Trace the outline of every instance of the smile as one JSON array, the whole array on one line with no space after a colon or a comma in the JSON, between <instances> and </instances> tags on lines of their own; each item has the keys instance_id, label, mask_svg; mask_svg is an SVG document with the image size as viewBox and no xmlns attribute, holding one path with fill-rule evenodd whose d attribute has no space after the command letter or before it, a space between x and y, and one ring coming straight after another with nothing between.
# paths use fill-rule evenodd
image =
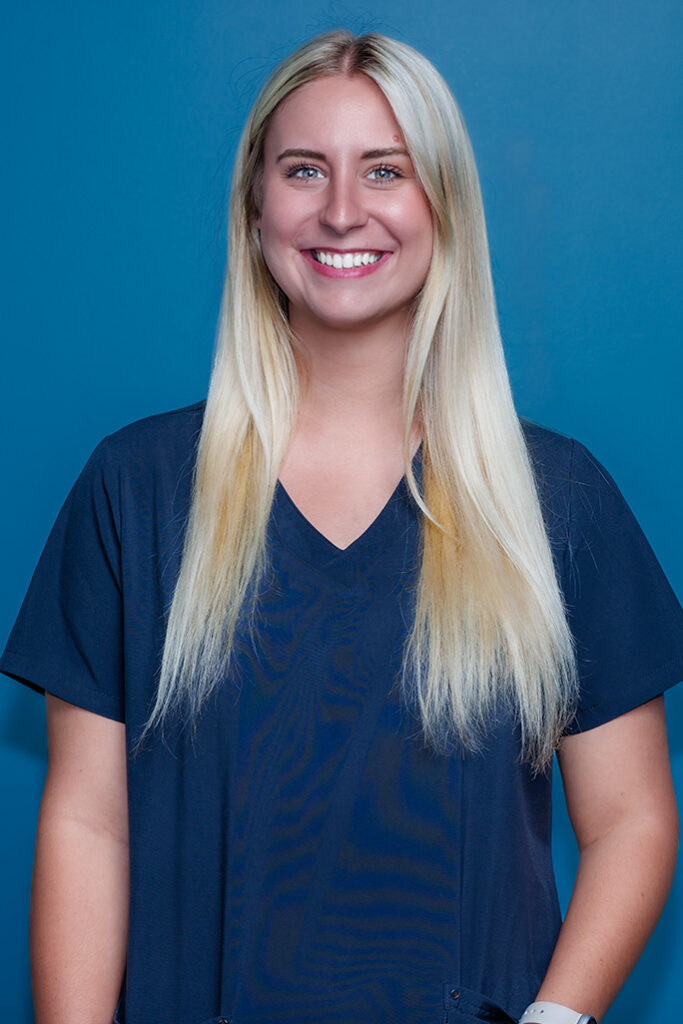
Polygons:
<instances>
[{"instance_id":1,"label":"smile","mask_svg":"<svg viewBox=\"0 0 683 1024\"><path fill-rule=\"evenodd\" d=\"M340 252L318 249L303 249L300 253L313 269L322 276L332 278L354 278L361 277L371 274L386 263L392 255L392 251L361 250Z\"/></svg>"},{"instance_id":2,"label":"smile","mask_svg":"<svg viewBox=\"0 0 683 1024\"><path fill-rule=\"evenodd\" d=\"M381 254L373 251L363 251L339 253L340 252L328 252L321 250L312 250L313 256L319 263L339 269L344 268L358 267L364 265L366 266L377 262L381 259Z\"/></svg>"}]
</instances>

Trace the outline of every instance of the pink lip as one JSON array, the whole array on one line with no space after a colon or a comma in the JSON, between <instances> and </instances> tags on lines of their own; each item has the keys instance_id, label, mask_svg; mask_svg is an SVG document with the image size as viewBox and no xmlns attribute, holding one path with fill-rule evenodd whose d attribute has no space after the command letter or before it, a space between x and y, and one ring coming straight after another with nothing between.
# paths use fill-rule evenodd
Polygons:
<instances>
[{"instance_id":1,"label":"pink lip","mask_svg":"<svg viewBox=\"0 0 683 1024\"><path fill-rule=\"evenodd\" d=\"M302 255L313 268L317 272L323 276L334 278L355 278L365 276L374 272L388 260L393 253L386 251L382 252L380 259L372 264L348 268L335 268L320 263L314 258L312 249L300 250ZM338 251L342 254L343 250L326 249L325 251L330 252ZM359 250L351 250L355 252Z\"/></svg>"}]
</instances>

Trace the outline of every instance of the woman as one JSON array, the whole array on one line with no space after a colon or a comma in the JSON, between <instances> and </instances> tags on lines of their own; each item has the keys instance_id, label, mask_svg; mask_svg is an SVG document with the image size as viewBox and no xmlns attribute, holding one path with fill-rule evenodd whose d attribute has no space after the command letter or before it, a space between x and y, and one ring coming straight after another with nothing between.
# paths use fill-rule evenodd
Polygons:
<instances>
[{"instance_id":1,"label":"woman","mask_svg":"<svg viewBox=\"0 0 683 1024\"><path fill-rule=\"evenodd\" d=\"M141 421L105 439L92 455L56 523L1 663L3 671L47 692L49 765L40 818L32 904L32 956L36 1019L101 1022L157 1020L178 1023L510 1021L565 1024L602 1017L646 942L667 896L675 858L677 822L667 755L662 691L683 676L683 615L642 534L610 478L580 444L516 418L502 357L477 175L464 125L446 85L424 57L390 39L333 32L311 41L277 68L255 103L238 150L230 208L229 263L208 402ZM561 929L550 855L550 760L556 748L581 856L574 894Z\"/></svg>"}]
</instances>

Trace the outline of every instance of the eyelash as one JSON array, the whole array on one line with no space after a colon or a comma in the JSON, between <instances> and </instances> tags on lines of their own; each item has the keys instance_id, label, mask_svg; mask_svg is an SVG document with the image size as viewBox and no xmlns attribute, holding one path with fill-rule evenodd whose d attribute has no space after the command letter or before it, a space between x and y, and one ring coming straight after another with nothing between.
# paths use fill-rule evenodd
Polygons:
<instances>
[{"instance_id":1,"label":"eyelash","mask_svg":"<svg viewBox=\"0 0 683 1024\"><path fill-rule=\"evenodd\" d=\"M392 178L377 178L373 180L380 183L392 181L398 178L402 178L403 175L399 168L386 164L381 164L372 168L369 173L380 172L391 172ZM286 171L286 177L292 179L296 177L301 170L319 170L312 165L305 163L300 163L289 167ZM313 178L302 177L300 180L313 180Z\"/></svg>"}]
</instances>

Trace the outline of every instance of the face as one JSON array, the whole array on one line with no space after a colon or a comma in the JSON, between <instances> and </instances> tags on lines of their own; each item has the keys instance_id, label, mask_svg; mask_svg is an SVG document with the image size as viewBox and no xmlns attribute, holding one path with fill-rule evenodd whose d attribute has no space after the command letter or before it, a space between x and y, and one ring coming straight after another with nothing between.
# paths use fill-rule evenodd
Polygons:
<instances>
[{"instance_id":1,"label":"face","mask_svg":"<svg viewBox=\"0 0 683 1024\"><path fill-rule=\"evenodd\" d=\"M351 77L340 75L311 81L290 94L276 110L265 140L262 200L258 224L264 258L273 277L288 298L290 322L301 336L324 326L350 331L381 325L405 332L413 300L426 278L431 258L433 230L430 206L407 153L403 136L387 100L374 82L362 74Z\"/></svg>"}]
</instances>

